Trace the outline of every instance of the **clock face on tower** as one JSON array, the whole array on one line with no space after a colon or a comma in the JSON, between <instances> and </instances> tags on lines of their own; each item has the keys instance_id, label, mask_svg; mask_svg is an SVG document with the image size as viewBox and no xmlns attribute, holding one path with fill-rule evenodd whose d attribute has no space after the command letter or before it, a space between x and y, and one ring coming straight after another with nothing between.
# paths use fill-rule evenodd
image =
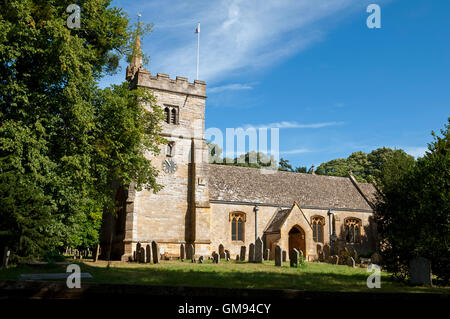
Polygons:
<instances>
[{"instance_id":1,"label":"clock face on tower","mask_svg":"<svg viewBox=\"0 0 450 319\"><path fill-rule=\"evenodd\" d=\"M174 173L176 171L177 167L176 163L172 160L170 159L166 159L163 163L163 168L164 172L169 173Z\"/></svg>"}]
</instances>

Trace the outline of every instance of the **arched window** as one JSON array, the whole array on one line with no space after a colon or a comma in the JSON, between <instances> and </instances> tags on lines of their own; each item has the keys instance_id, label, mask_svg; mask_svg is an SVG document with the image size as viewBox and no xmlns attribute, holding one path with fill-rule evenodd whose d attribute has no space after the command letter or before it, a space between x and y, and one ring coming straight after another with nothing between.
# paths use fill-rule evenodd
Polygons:
<instances>
[{"instance_id":1,"label":"arched window","mask_svg":"<svg viewBox=\"0 0 450 319\"><path fill-rule=\"evenodd\" d=\"M324 234L323 226L324 228L325 221L324 217L320 216L313 216L312 219L311 225L313 229L313 238L314 242L318 242L323 243L324 239L324 237L323 232Z\"/></svg>"},{"instance_id":2,"label":"arched window","mask_svg":"<svg viewBox=\"0 0 450 319\"><path fill-rule=\"evenodd\" d=\"M173 124L177 124L177 111L174 107L171 111L171 123Z\"/></svg>"},{"instance_id":3,"label":"arched window","mask_svg":"<svg viewBox=\"0 0 450 319\"><path fill-rule=\"evenodd\" d=\"M170 111L168 107L167 106L164 110L165 115L165 119L166 123L170 123Z\"/></svg>"},{"instance_id":4,"label":"arched window","mask_svg":"<svg viewBox=\"0 0 450 319\"><path fill-rule=\"evenodd\" d=\"M173 156L173 150L174 144L172 143L168 143L170 144L167 144L166 156L170 157Z\"/></svg>"},{"instance_id":5,"label":"arched window","mask_svg":"<svg viewBox=\"0 0 450 319\"><path fill-rule=\"evenodd\" d=\"M359 219L355 218L349 218L345 220L345 238L347 243L360 243L360 234L361 222Z\"/></svg>"},{"instance_id":6,"label":"arched window","mask_svg":"<svg viewBox=\"0 0 450 319\"><path fill-rule=\"evenodd\" d=\"M231 236L232 241L244 241L244 232L246 217L245 213L239 212L234 212L230 214L231 230Z\"/></svg>"}]
</instances>

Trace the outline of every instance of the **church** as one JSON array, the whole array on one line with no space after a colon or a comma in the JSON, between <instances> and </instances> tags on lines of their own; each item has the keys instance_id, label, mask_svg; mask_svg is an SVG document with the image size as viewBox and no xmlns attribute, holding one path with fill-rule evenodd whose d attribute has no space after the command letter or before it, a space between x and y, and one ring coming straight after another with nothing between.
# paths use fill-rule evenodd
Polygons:
<instances>
[{"instance_id":1,"label":"church","mask_svg":"<svg viewBox=\"0 0 450 319\"><path fill-rule=\"evenodd\" d=\"M181 244L193 244L195 256L209 257L213 252L222 253L227 249L231 256L239 255L241 246L248 246L259 237L263 242L264 249L269 249L272 260L275 246L290 252L294 247L302 252L307 261L317 261L317 246L328 244L336 248L353 247L359 254L376 251L376 226L374 222L374 202L376 190L372 184L360 183L349 173L348 177L325 176L279 171L264 174L261 169L212 164L208 164L208 149L204 135L205 125L206 85L204 81L196 80L192 83L185 77L170 78L166 73L153 75L143 67L142 58L137 55L127 68L126 78L132 88L141 87L149 90L156 98L156 102L165 112L162 135L169 143L161 147L160 155L147 154L153 165L160 171L156 181L164 188L156 193L146 190L136 191L133 185L118 187L116 199L121 203L121 208L116 216L105 214L102 227L101 240L102 256L109 255L112 260L128 261L132 257L138 243L145 246L153 241L157 241L162 256L169 258L179 258ZM136 40L136 49L140 52L139 35Z\"/></svg>"}]
</instances>

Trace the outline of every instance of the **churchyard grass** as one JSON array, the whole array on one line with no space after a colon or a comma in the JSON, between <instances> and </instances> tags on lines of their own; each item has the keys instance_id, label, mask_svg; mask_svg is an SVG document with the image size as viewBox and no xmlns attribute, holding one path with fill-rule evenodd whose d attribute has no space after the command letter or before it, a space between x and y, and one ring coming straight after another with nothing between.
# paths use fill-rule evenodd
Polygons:
<instances>
[{"instance_id":1,"label":"churchyard grass","mask_svg":"<svg viewBox=\"0 0 450 319\"><path fill-rule=\"evenodd\" d=\"M369 289L366 285L366 281L369 274L364 268L353 268L346 266L317 263L306 263L298 268L289 268L289 262L285 262L282 267L274 267L274 261L265 261L261 264L221 260L219 264L213 264L211 260L205 260L203 264L193 264L189 259L183 262L178 260L168 261L163 260L158 264L146 264L111 262L109 268L107 262L100 261L96 263L86 261L80 263L82 272L89 272L95 279L85 279L84 282L119 283L178 286L176 285L211 287L245 288L284 289L294 289L314 291L380 292L439 293L450 293L450 287L413 287L391 280L388 273L382 272L380 289ZM65 272L66 265L49 265L37 267L23 266L11 266L8 270L0 269L0 280L11 279L18 279L20 274L27 273L44 273Z\"/></svg>"}]
</instances>

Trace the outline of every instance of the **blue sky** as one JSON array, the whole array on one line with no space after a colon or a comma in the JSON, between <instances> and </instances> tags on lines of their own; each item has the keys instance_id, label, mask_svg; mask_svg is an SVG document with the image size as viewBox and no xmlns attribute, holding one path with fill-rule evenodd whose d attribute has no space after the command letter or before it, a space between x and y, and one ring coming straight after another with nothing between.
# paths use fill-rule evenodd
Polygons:
<instances>
[{"instance_id":1,"label":"blue sky","mask_svg":"<svg viewBox=\"0 0 450 319\"><path fill-rule=\"evenodd\" d=\"M425 0L286 0L164 1L113 1L113 5L121 7L134 19L141 12L143 21L155 23L154 32L143 40L143 50L152 58L146 67L152 74L167 73L173 78L178 75L194 80L197 38L194 32L197 22L201 23L200 79L207 81L206 127L216 127L225 132L225 128L248 127L280 127L280 155L296 166L308 166L343 157L360 150L367 152L379 147L401 148L415 156L423 154L427 143L432 140L430 131L442 129L450 114L450 0ZM381 6L381 29L370 29L365 25L368 14L365 9L371 2ZM100 81L101 86L124 82L125 63L121 72Z\"/></svg>"}]
</instances>

